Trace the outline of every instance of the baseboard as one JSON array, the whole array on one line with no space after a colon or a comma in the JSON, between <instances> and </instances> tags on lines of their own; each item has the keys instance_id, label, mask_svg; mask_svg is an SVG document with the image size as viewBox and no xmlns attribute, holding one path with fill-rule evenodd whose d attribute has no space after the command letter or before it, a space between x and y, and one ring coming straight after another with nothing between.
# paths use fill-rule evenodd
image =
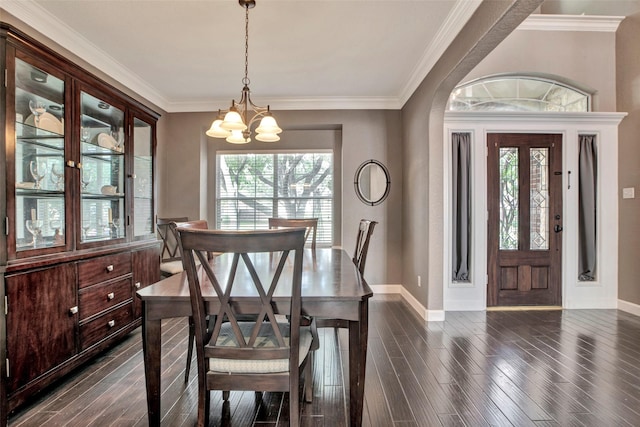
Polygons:
<instances>
[{"instance_id":1,"label":"baseboard","mask_svg":"<svg viewBox=\"0 0 640 427\"><path fill-rule=\"evenodd\" d=\"M388 284L390 285L374 285L370 286L374 293L375 294L401 294L403 290L403 286L398 284L394 285Z\"/></svg>"},{"instance_id":2,"label":"baseboard","mask_svg":"<svg viewBox=\"0 0 640 427\"><path fill-rule=\"evenodd\" d=\"M399 285L372 285L371 287L374 293L381 294L400 294L410 307L414 309L419 316L426 321L430 322L433 321L444 321L445 317L445 313L444 310L428 310L410 293L403 286L398 284Z\"/></svg>"},{"instance_id":3,"label":"baseboard","mask_svg":"<svg viewBox=\"0 0 640 427\"><path fill-rule=\"evenodd\" d=\"M618 308L619 310L624 311L637 316L640 316L640 305L622 300L618 300Z\"/></svg>"},{"instance_id":4,"label":"baseboard","mask_svg":"<svg viewBox=\"0 0 640 427\"><path fill-rule=\"evenodd\" d=\"M487 307L486 310L487 312L492 311L545 311L560 310L564 309L560 306L493 306L491 307Z\"/></svg>"}]
</instances>

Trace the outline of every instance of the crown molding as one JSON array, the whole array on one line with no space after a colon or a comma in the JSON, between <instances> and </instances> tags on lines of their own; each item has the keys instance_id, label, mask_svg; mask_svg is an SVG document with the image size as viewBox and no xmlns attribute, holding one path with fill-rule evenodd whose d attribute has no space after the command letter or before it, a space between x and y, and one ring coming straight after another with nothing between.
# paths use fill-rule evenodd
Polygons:
<instances>
[{"instance_id":1,"label":"crown molding","mask_svg":"<svg viewBox=\"0 0 640 427\"><path fill-rule=\"evenodd\" d=\"M212 106L228 104L228 100L172 101L163 96L161 92L107 54L74 30L41 7L34 0L6 1L0 1L0 7L54 42L81 58L89 64L156 105L167 112L197 112L212 111ZM400 109L419 86L440 57L481 3L481 0L458 0L439 29L433 41L422 55L420 60L398 97L333 97L311 98L270 98L269 103L277 110L319 110L342 109ZM623 17L556 15L531 15L518 28L519 30L562 31L606 31L615 32Z\"/></svg>"},{"instance_id":2,"label":"crown molding","mask_svg":"<svg viewBox=\"0 0 640 427\"><path fill-rule=\"evenodd\" d=\"M64 23L41 7L34 0L21 0L19 1L1 1L0 6L6 11L65 49L81 58L89 64L156 105L166 111L169 101L143 79L137 75Z\"/></svg>"},{"instance_id":3,"label":"crown molding","mask_svg":"<svg viewBox=\"0 0 640 427\"><path fill-rule=\"evenodd\" d=\"M620 23L624 18L624 16L598 16L576 15L555 15L533 14L528 17L516 30L556 31L616 32Z\"/></svg>"},{"instance_id":4,"label":"crown molding","mask_svg":"<svg viewBox=\"0 0 640 427\"><path fill-rule=\"evenodd\" d=\"M482 2L481 0L458 0L440 27L436 35L422 56L419 62L399 96L400 100L400 109L426 77L429 72L476 10Z\"/></svg>"},{"instance_id":5,"label":"crown molding","mask_svg":"<svg viewBox=\"0 0 640 427\"><path fill-rule=\"evenodd\" d=\"M299 110L351 110L355 109L366 110L400 110L402 105L399 99L394 97L337 97L295 98L283 98L271 97L267 100L272 111ZM230 99L212 99L214 98L197 101L169 101L165 111L173 113L184 112L209 112L217 110L217 108L225 108L229 105ZM254 101L260 105L266 105L266 102L262 103L258 100Z\"/></svg>"}]
</instances>

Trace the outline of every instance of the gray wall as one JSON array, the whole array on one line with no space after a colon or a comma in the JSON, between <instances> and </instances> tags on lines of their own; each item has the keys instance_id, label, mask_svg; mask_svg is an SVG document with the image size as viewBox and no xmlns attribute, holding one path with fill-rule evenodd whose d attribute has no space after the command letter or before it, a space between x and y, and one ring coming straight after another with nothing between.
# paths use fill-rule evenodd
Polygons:
<instances>
[{"instance_id":1,"label":"gray wall","mask_svg":"<svg viewBox=\"0 0 640 427\"><path fill-rule=\"evenodd\" d=\"M616 43L617 93L618 111L628 112L628 116L624 118L619 127L619 171L618 175L620 188L629 187L636 187L636 199L622 199L619 193L619 299L640 305L640 264L637 259L640 252L640 188L640 54L638 48L638 42L640 38L640 12L624 19L619 28L616 35Z\"/></svg>"},{"instance_id":2,"label":"gray wall","mask_svg":"<svg viewBox=\"0 0 640 427\"><path fill-rule=\"evenodd\" d=\"M403 284L418 301L429 310L443 310L443 254L444 241L443 194L444 188L442 140L445 103L451 91L477 64L533 11L543 0L521 0L517 1L486 1L481 4L464 28L427 76L423 82L403 108L404 140L403 165L404 169L405 197L403 223ZM418 287L417 275L422 277L422 287Z\"/></svg>"},{"instance_id":3,"label":"gray wall","mask_svg":"<svg viewBox=\"0 0 640 427\"><path fill-rule=\"evenodd\" d=\"M400 283L402 252L401 240L403 195L401 159L401 116L399 111L273 111L279 124L284 130L281 141L276 143L252 142L246 145L232 145L221 140L206 137L205 132L211 124L213 113L178 113L164 115L158 132L159 216L187 215L191 218L205 218L213 225L215 217L215 179L214 175L216 151L274 149L272 150L325 148L328 141L332 141L335 147L336 177L337 229L343 231L334 238L336 244L342 244L351 255L353 249L358 221L362 218L374 219L380 223L375 231L368 257L366 279L371 285ZM386 202L374 207L363 204L355 195L353 181L358 165L369 159L379 160L387 166L391 175L391 192Z\"/></svg>"},{"instance_id":4,"label":"gray wall","mask_svg":"<svg viewBox=\"0 0 640 427\"><path fill-rule=\"evenodd\" d=\"M484 59L464 78L463 82L493 74L508 73L537 73L550 76L561 77L560 81L565 81L590 92L595 91L593 98L593 111L616 111L615 72L616 68L615 53L615 33L609 32L543 31L517 30L511 34Z\"/></svg>"}]
</instances>

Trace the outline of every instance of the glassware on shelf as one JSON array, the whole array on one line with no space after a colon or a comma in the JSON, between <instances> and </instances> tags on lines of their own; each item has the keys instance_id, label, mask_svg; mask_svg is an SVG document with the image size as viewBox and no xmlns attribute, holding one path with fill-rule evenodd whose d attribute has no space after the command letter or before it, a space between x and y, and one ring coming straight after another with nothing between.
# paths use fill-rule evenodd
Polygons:
<instances>
[{"instance_id":1,"label":"glassware on shelf","mask_svg":"<svg viewBox=\"0 0 640 427\"><path fill-rule=\"evenodd\" d=\"M113 130L110 132L110 136L112 137L115 142L115 144L113 148L115 152L123 152L124 149L123 144L124 140L123 136L119 131Z\"/></svg>"},{"instance_id":2,"label":"glassware on shelf","mask_svg":"<svg viewBox=\"0 0 640 427\"><path fill-rule=\"evenodd\" d=\"M40 160L30 161L30 172L34 179L35 183L34 189L41 189L41 182L45 175L46 174L47 164L45 161Z\"/></svg>"},{"instance_id":3,"label":"glassware on shelf","mask_svg":"<svg viewBox=\"0 0 640 427\"><path fill-rule=\"evenodd\" d=\"M57 191L64 191L64 171L63 166L57 163L53 163L51 169L51 176L50 178L52 183L54 184Z\"/></svg>"},{"instance_id":4,"label":"glassware on shelf","mask_svg":"<svg viewBox=\"0 0 640 427\"><path fill-rule=\"evenodd\" d=\"M54 245L57 245L64 244L64 237L62 233L61 234L62 221L60 220L51 220L49 224L50 228L54 230L53 241Z\"/></svg>"},{"instance_id":5,"label":"glassware on shelf","mask_svg":"<svg viewBox=\"0 0 640 427\"><path fill-rule=\"evenodd\" d=\"M42 237L42 231L43 221L35 219L25 220L25 226L28 231L33 235L33 240L32 245L35 247L39 246L42 240L41 235Z\"/></svg>"},{"instance_id":6,"label":"glassware on shelf","mask_svg":"<svg viewBox=\"0 0 640 427\"><path fill-rule=\"evenodd\" d=\"M81 130L81 138L83 142L88 142L90 138L90 129L86 127L82 127Z\"/></svg>"},{"instance_id":7,"label":"glassware on shelf","mask_svg":"<svg viewBox=\"0 0 640 427\"><path fill-rule=\"evenodd\" d=\"M82 191L86 191L88 187L95 179L95 174L93 171L89 170L83 168L81 174L81 181Z\"/></svg>"},{"instance_id":8,"label":"glassware on shelf","mask_svg":"<svg viewBox=\"0 0 640 427\"><path fill-rule=\"evenodd\" d=\"M89 231L91 228L92 224L90 220L86 219L82 221L82 241L87 240L89 232Z\"/></svg>"},{"instance_id":9,"label":"glassware on shelf","mask_svg":"<svg viewBox=\"0 0 640 427\"><path fill-rule=\"evenodd\" d=\"M39 122L40 116L46 112L46 107L44 103L44 102L36 100L30 100L29 103L29 107L34 116L34 122L37 128L38 126L39 128Z\"/></svg>"},{"instance_id":10,"label":"glassware on shelf","mask_svg":"<svg viewBox=\"0 0 640 427\"><path fill-rule=\"evenodd\" d=\"M112 237L114 238L118 238L119 236L119 230L121 225L121 221L120 218L113 218L111 225L112 225L113 230Z\"/></svg>"}]
</instances>

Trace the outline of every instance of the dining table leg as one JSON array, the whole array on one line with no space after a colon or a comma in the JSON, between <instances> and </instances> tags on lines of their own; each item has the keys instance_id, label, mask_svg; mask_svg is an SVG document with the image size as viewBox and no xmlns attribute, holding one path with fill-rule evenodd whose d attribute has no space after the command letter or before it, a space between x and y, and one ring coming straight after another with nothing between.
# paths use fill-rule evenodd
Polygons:
<instances>
[{"instance_id":1,"label":"dining table leg","mask_svg":"<svg viewBox=\"0 0 640 427\"><path fill-rule=\"evenodd\" d=\"M358 427L362 425L363 408L364 400L364 390L366 367L366 362L368 335L368 300L360 301L359 308L359 321L349 321L349 370L350 392L350 427Z\"/></svg>"},{"instance_id":2,"label":"dining table leg","mask_svg":"<svg viewBox=\"0 0 640 427\"><path fill-rule=\"evenodd\" d=\"M143 300L143 316L142 333L144 362L147 398L148 416L149 426L160 426L160 408L161 404L160 393L161 369L160 365L161 361L161 319L149 320L147 315L147 307Z\"/></svg>"}]
</instances>

